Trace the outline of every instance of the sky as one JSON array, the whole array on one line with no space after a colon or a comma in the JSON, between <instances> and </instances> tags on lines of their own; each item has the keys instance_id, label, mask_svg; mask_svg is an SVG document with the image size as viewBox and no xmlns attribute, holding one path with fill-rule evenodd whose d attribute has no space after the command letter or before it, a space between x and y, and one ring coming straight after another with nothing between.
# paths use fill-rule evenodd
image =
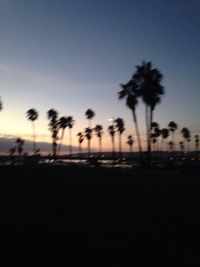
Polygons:
<instances>
[{"instance_id":1,"label":"sky","mask_svg":"<svg viewBox=\"0 0 200 267\"><path fill-rule=\"evenodd\" d=\"M2 138L17 136L31 140L31 124L26 118L26 111L31 108L38 109L39 117L36 123L37 139L42 142L51 142L46 113L48 109L53 108L57 110L60 116L73 116L76 122L73 131L73 145L77 145L76 133L82 131L88 124L84 114L88 108L94 109L96 115L92 122L93 126L101 123L104 127L104 150L108 150L112 147L107 131L110 117L121 117L125 120L126 126L123 142L123 150L128 149L126 142L127 135L135 133L131 113L123 100L119 101L117 93L120 89L119 83L126 83L131 77L135 70L135 66L140 64L143 60L152 62L154 67L158 68L164 76L162 83L165 89L165 95L155 111L155 119L162 127L166 127L169 121L173 120L178 123L179 131L183 126L191 129L192 135L199 134L200 128L199 114L200 92L199 88L200 66L200 0L194 0L137 0L26 0L0 0L0 94L3 104L3 109L0 114L0 133ZM140 101L137 111L143 143L145 145L144 105ZM97 140L94 137L92 147L97 148ZM68 138L67 133L63 144L68 144Z\"/></svg>"}]
</instances>

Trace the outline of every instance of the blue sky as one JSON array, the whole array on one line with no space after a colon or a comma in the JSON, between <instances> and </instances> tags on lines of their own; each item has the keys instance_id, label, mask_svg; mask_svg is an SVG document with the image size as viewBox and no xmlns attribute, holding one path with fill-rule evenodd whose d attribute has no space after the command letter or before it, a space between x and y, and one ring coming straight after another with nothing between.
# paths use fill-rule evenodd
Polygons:
<instances>
[{"instance_id":1,"label":"blue sky","mask_svg":"<svg viewBox=\"0 0 200 267\"><path fill-rule=\"evenodd\" d=\"M200 2L196 0L188 1L170 0L166 1L158 0L117 0L113 1L81 0L56 0L52 1L40 0L0 0L0 92L4 105L4 109L0 115L0 130L2 134L25 135L30 134L31 128L24 115L29 108L34 107L39 111L40 115L37 126L41 141L48 140L46 112L49 108L56 108L61 115L73 115L76 121L74 135L88 124L83 114L87 108L92 108L97 112L93 124L102 123L107 129L109 117L123 117L126 122L127 134L134 133L130 111L125 107L125 103L118 101L117 96L119 89L119 84L128 81L134 71L136 65L140 64L142 60L151 61L164 75L163 83L166 93L162 100L162 104L156 108L155 118L163 128L171 120L176 121L180 127L190 127L194 134L199 133L200 126L199 119L200 110L199 106L200 98L199 82L200 72ZM144 133L144 107L141 102L137 110L141 125L141 129Z\"/></svg>"}]
</instances>

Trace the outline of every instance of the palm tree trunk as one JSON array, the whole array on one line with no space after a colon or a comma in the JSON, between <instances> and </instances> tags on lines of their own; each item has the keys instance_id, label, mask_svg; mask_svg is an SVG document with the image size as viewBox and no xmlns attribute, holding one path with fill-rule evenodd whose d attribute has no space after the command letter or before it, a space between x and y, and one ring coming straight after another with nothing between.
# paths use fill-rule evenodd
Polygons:
<instances>
[{"instance_id":1,"label":"palm tree trunk","mask_svg":"<svg viewBox=\"0 0 200 267\"><path fill-rule=\"evenodd\" d=\"M88 156L89 158L91 153L90 150L90 139L88 139Z\"/></svg>"},{"instance_id":2,"label":"palm tree trunk","mask_svg":"<svg viewBox=\"0 0 200 267\"><path fill-rule=\"evenodd\" d=\"M100 136L99 138L99 155L101 158L102 150L102 140Z\"/></svg>"},{"instance_id":3,"label":"palm tree trunk","mask_svg":"<svg viewBox=\"0 0 200 267\"><path fill-rule=\"evenodd\" d=\"M138 123L137 120L136 112L134 110L132 111L133 117L133 118L135 126L136 133L138 144L138 148L140 159L141 161L142 159L142 149L140 136Z\"/></svg>"},{"instance_id":4,"label":"palm tree trunk","mask_svg":"<svg viewBox=\"0 0 200 267\"><path fill-rule=\"evenodd\" d=\"M72 152L72 132L70 127L69 130L69 156L71 160Z\"/></svg>"},{"instance_id":5,"label":"palm tree trunk","mask_svg":"<svg viewBox=\"0 0 200 267\"><path fill-rule=\"evenodd\" d=\"M81 151L82 153L81 144L82 143L79 143L79 155L80 159L82 156Z\"/></svg>"},{"instance_id":6,"label":"palm tree trunk","mask_svg":"<svg viewBox=\"0 0 200 267\"><path fill-rule=\"evenodd\" d=\"M114 161L115 159L115 145L114 136L115 135L111 136L112 140L112 155Z\"/></svg>"},{"instance_id":7,"label":"palm tree trunk","mask_svg":"<svg viewBox=\"0 0 200 267\"><path fill-rule=\"evenodd\" d=\"M61 151L61 147L64 136L64 129L62 129L62 134L61 135L60 142L58 150L59 154Z\"/></svg>"},{"instance_id":8,"label":"palm tree trunk","mask_svg":"<svg viewBox=\"0 0 200 267\"><path fill-rule=\"evenodd\" d=\"M37 153L36 152L36 141L35 128L34 122L32 120L32 124L33 138L33 154Z\"/></svg>"},{"instance_id":9,"label":"palm tree trunk","mask_svg":"<svg viewBox=\"0 0 200 267\"><path fill-rule=\"evenodd\" d=\"M121 141L121 134L119 132L119 158L121 159L122 158L122 154Z\"/></svg>"}]
</instances>

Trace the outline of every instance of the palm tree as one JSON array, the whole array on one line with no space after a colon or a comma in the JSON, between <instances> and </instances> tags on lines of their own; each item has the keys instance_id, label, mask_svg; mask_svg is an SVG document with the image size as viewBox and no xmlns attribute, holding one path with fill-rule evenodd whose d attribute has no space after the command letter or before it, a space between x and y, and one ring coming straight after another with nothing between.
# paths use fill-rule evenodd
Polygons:
<instances>
[{"instance_id":1,"label":"palm tree","mask_svg":"<svg viewBox=\"0 0 200 267\"><path fill-rule=\"evenodd\" d=\"M69 152L69 156L71 159L72 151L72 129L74 125L75 122L72 116L68 116L67 119L67 126L69 129L69 150L70 154Z\"/></svg>"},{"instance_id":2,"label":"palm tree","mask_svg":"<svg viewBox=\"0 0 200 267\"><path fill-rule=\"evenodd\" d=\"M79 155L81 159L81 155L82 149L81 145L84 140L84 134L81 132L80 132L76 135L80 138L78 138L79 146Z\"/></svg>"},{"instance_id":3,"label":"palm tree","mask_svg":"<svg viewBox=\"0 0 200 267\"><path fill-rule=\"evenodd\" d=\"M195 140L195 147L197 153L199 149L199 135L196 135L194 136Z\"/></svg>"},{"instance_id":4,"label":"palm tree","mask_svg":"<svg viewBox=\"0 0 200 267\"><path fill-rule=\"evenodd\" d=\"M32 130L33 146L33 154L36 154L36 138L35 129L35 125L34 123L36 119L37 121L38 116L38 112L34 109L33 108L29 109L26 113L26 117L29 118L27 119L31 121L32 125Z\"/></svg>"},{"instance_id":5,"label":"palm tree","mask_svg":"<svg viewBox=\"0 0 200 267\"><path fill-rule=\"evenodd\" d=\"M147 148L149 159L150 161L151 159L151 124L153 120L153 113L157 104L159 104L161 100L161 96L164 95L164 89L162 85L161 86L162 75L160 71L158 69L152 68L152 63L150 62L145 62L144 60L140 66L136 66L136 71L133 75L132 78L134 81L137 87L138 94L142 97L143 101L145 104L145 114L146 122L147 144Z\"/></svg>"},{"instance_id":6,"label":"palm tree","mask_svg":"<svg viewBox=\"0 0 200 267\"><path fill-rule=\"evenodd\" d=\"M183 127L181 131L182 137L183 135L184 141L188 142L187 143L187 151L189 152L190 137L190 130L188 128L184 127Z\"/></svg>"},{"instance_id":7,"label":"palm tree","mask_svg":"<svg viewBox=\"0 0 200 267\"><path fill-rule=\"evenodd\" d=\"M85 128L85 136L88 141L88 157L90 157L91 149L91 143L92 133L92 129L90 127L86 127L88 128Z\"/></svg>"},{"instance_id":8,"label":"palm tree","mask_svg":"<svg viewBox=\"0 0 200 267\"><path fill-rule=\"evenodd\" d=\"M180 150L183 154L184 150L184 142L182 141L179 142L180 148Z\"/></svg>"},{"instance_id":9,"label":"palm tree","mask_svg":"<svg viewBox=\"0 0 200 267\"><path fill-rule=\"evenodd\" d=\"M3 108L3 104L1 98L0 99L0 112Z\"/></svg>"},{"instance_id":10,"label":"palm tree","mask_svg":"<svg viewBox=\"0 0 200 267\"><path fill-rule=\"evenodd\" d=\"M161 134L161 131L158 123L156 122L152 122L151 125L151 137L153 145L155 146L156 142L157 144L157 151L159 151L159 143L158 139ZM154 149L155 151L155 148Z\"/></svg>"},{"instance_id":11,"label":"palm tree","mask_svg":"<svg viewBox=\"0 0 200 267\"><path fill-rule=\"evenodd\" d=\"M140 155L140 159L142 159L142 148L140 136L139 127L136 114L136 107L138 103L138 96L136 87L135 83L131 80L126 84L122 84L120 85L122 89L122 90L118 92L118 96L120 100L121 99L126 98L126 105L131 109L133 117L137 139L138 145L138 150Z\"/></svg>"},{"instance_id":12,"label":"palm tree","mask_svg":"<svg viewBox=\"0 0 200 267\"><path fill-rule=\"evenodd\" d=\"M115 135L115 129L114 125L110 125L108 128L108 131L111 137L112 145L112 149L113 161L115 158L115 137L114 139Z\"/></svg>"},{"instance_id":13,"label":"palm tree","mask_svg":"<svg viewBox=\"0 0 200 267\"><path fill-rule=\"evenodd\" d=\"M91 121L95 115L95 112L93 110L89 109L85 112L86 119L87 118L89 123L88 127L91 128Z\"/></svg>"},{"instance_id":14,"label":"palm tree","mask_svg":"<svg viewBox=\"0 0 200 267\"><path fill-rule=\"evenodd\" d=\"M59 153L61 151L61 147L64 136L64 134L65 130L68 125L68 122L67 117L63 116L59 119L58 124L59 129L63 130L62 131L60 139L59 150L58 148Z\"/></svg>"},{"instance_id":15,"label":"palm tree","mask_svg":"<svg viewBox=\"0 0 200 267\"><path fill-rule=\"evenodd\" d=\"M133 150L134 139L133 139L132 135L128 135L127 142L127 143L129 146L130 150L130 154L132 154Z\"/></svg>"},{"instance_id":16,"label":"palm tree","mask_svg":"<svg viewBox=\"0 0 200 267\"><path fill-rule=\"evenodd\" d=\"M173 146L173 150L176 150L175 145L175 131L177 130L178 126L174 121L170 121L168 125L169 129L172 134L172 140L171 140L174 145Z\"/></svg>"},{"instance_id":17,"label":"palm tree","mask_svg":"<svg viewBox=\"0 0 200 267\"><path fill-rule=\"evenodd\" d=\"M122 133L125 131L124 122L122 118L118 118L113 122L115 122L115 126L119 134L119 158L123 157L122 156L122 150L121 145Z\"/></svg>"},{"instance_id":18,"label":"palm tree","mask_svg":"<svg viewBox=\"0 0 200 267\"><path fill-rule=\"evenodd\" d=\"M56 110L52 109L51 109L49 110L48 110L47 114L49 121L49 129L52 134L51 136L52 138L52 149L54 161L56 158L57 146L57 142L59 138L58 137L59 124L58 117L58 112Z\"/></svg>"},{"instance_id":19,"label":"palm tree","mask_svg":"<svg viewBox=\"0 0 200 267\"><path fill-rule=\"evenodd\" d=\"M174 145L173 141L169 141L168 143L169 147L169 151L171 152L174 151Z\"/></svg>"},{"instance_id":20,"label":"palm tree","mask_svg":"<svg viewBox=\"0 0 200 267\"><path fill-rule=\"evenodd\" d=\"M161 150L163 150L163 148L164 140L168 138L169 136L169 130L167 128L163 128L164 129L161 129L162 143Z\"/></svg>"},{"instance_id":21,"label":"palm tree","mask_svg":"<svg viewBox=\"0 0 200 267\"><path fill-rule=\"evenodd\" d=\"M21 157L21 156L23 152L23 148L25 141L23 139L19 138L17 138L16 141L17 145L17 149L19 157Z\"/></svg>"},{"instance_id":22,"label":"palm tree","mask_svg":"<svg viewBox=\"0 0 200 267\"><path fill-rule=\"evenodd\" d=\"M101 157L102 149L102 139L103 129L102 125L97 124L94 129L94 131L95 131L97 136L99 140L99 154Z\"/></svg>"}]
</instances>

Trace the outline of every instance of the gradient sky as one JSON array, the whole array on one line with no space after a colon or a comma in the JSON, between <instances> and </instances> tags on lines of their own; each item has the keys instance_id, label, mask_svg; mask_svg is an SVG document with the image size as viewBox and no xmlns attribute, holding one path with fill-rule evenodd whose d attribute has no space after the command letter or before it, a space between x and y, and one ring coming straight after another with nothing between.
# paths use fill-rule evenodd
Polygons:
<instances>
[{"instance_id":1,"label":"gradient sky","mask_svg":"<svg viewBox=\"0 0 200 267\"><path fill-rule=\"evenodd\" d=\"M170 120L176 121L181 129L185 126L191 128L193 135L200 132L199 108L200 98L199 82L200 72L200 0L194 0L114 0L26 0L0 0L0 95L4 104L4 108L0 115L0 134L5 135L14 135L29 139L31 134L31 124L26 120L25 113L29 108L36 108L40 115L36 123L39 141L50 141L47 125L46 111L51 108L58 110L60 115L73 115L76 122L74 129L74 144L76 144L75 134L88 125L84 115L87 108L95 109L96 115L93 121L93 125L100 123L106 128L109 124L108 117L122 117L126 122L126 135L135 133L130 110L127 109L124 102L117 99L120 84L128 81L134 71L136 66L144 60L153 62L153 66L158 68L164 75L163 83L166 93L160 105L156 108L155 119L164 128ZM141 130L144 135L144 106L141 102L137 110ZM110 147L110 141L106 136L104 144L105 149ZM127 148L124 138L124 148Z\"/></svg>"}]
</instances>

